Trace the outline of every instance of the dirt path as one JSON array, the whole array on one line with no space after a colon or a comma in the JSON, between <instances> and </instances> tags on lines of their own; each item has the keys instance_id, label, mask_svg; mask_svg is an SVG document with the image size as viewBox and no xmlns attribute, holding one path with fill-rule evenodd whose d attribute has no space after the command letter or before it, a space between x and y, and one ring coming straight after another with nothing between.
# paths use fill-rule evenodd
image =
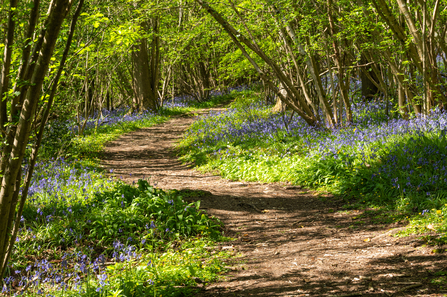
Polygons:
<instances>
[{"instance_id":1,"label":"dirt path","mask_svg":"<svg viewBox=\"0 0 447 297\"><path fill-rule=\"evenodd\" d=\"M194 170L192 166L184 165L175 158L173 146L194 119L190 117L177 117L162 125L140 130L126 135L108 145L103 163L106 168L114 170L114 174L128 182L150 177L151 183L165 189L186 189L207 191L200 199L207 212L220 218L226 225L225 234L239 240L222 244L220 248L231 250L242 255L234 261L232 271L226 274L226 280L203 287L200 296L447 296L447 289L433 283L441 278L440 271L447 271L446 255L432 253L433 247L424 247L417 237L396 238L391 236L401 225L381 225L367 219L357 219L363 211L342 211L338 202L322 202L310 191L281 184L267 184L247 182L233 182L208 174L202 174ZM444 275L444 287L447 281Z\"/></svg>"}]
</instances>

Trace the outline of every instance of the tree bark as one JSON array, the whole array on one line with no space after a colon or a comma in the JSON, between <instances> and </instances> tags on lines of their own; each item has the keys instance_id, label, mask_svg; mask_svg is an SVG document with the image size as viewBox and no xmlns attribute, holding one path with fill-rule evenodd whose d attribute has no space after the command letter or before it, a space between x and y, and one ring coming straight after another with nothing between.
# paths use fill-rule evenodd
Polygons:
<instances>
[{"instance_id":1,"label":"tree bark","mask_svg":"<svg viewBox=\"0 0 447 297\"><path fill-rule=\"evenodd\" d=\"M24 49L22 55L22 59L20 67L18 73L16 84L14 87L13 95L14 94L19 91L21 83L26 83L25 78L26 73L28 68L31 51L32 47L31 42L35 29L39 16L39 10L40 0L34 0L33 7L30 14L30 18L28 24L27 32L25 37L25 41L27 44ZM14 95L13 101L11 105L11 114L12 116L10 120L15 116L17 112L17 108L23 100L20 99L25 96L18 95Z\"/></svg>"},{"instance_id":2,"label":"tree bark","mask_svg":"<svg viewBox=\"0 0 447 297\"><path fill-rule=\"evenodd\" d=\"M375 96L379 93L378 81L378 78L372 68L372 65L369 65L365 67L361 67L361 72L360 77L362 85L362 99L363 97L366 101L370 101ZM362 54L360 62L362 65L366 65L369 61L364 54Z\"/></svg>"},{"instance_id":3,"label":"tree bark","mask_svg":"<svg viewBox=\"0 0 447 297\"><path fill-rule=\"evenodd\" d=\"M156 111L158 106L157 101L158 96L157 93L158 89L159 65L160 54L159 56L159 37L157 36L158 28L158 22L155 20L152 28L154 32L154 36L151 43L151 54L149 57L147 39L145 38L138 39L138 44L133 46L132 59L134 72L133 73L135 79L136 91L138 97L137 101L141 102L143 108L149 110ZM144 23L141 27L145 27Z\"/></svg>"},{"instance_id":4,"label":"tree bark","mask_svg":"<svg viewBox=\"0 0 447 297\"><path fill-rule=\"evenodd\" d=\"M344 71L343 66L341 60L341 56L339 48L335 38L336 32L332 12L332 0L327 0L328 15L330 31L333 39L332 44L334 51L334 59L338 72L338 78L340 90L341 95L345 106L346 116L346 121L350 124L352 121L352 116L351 105L348 96L348 85L345 81Z\"/></svg>"},{"instance_id":5,"label":"tree bark","mask_svg":"<svg viewBox=\"0 0 447 297\"><path fill-rule=\"evenodd\" d=\"M11 64L12 55L14 40L15 26L16 24L14 19L16 14L17 4L18 0L11 0L8 21L8 28L5 43L4 55L3 62L0 79L0 126L3 138L5 135L4 127L7 121L7 99L3 97L5 97L8 92L9 86L9 79Z\"/></svg>"}]
</instances>

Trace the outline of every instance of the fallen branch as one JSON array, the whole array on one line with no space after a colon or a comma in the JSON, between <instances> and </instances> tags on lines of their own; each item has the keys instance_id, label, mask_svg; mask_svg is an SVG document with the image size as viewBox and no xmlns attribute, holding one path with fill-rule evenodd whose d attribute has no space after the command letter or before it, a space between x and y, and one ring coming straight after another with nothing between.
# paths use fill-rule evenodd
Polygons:
<instances>
[{"instance_id":1,"label":"fallen branch","mask_svg":"<svg viewBox=\"0 0 447 297\"><path fill-rule=\"evenodd\" d=\"M399 290L394 293L393 295L395 295L399 293L401 293L407 290L419 287L423 285L422 283L418 283L416 284L410 285Z\"/></svg>"},{"instance_id":2,"label":"fallen branch","mask_svg":"<svg viewBox=\"0 0 447 297\"><path fill-rule=\"evenodd\" d=\"M329 295L329 297L346 297L359 296L363 296L363 294L361 293L349 293L351 294L335 295Z\"/></svg>"}]
</instances>

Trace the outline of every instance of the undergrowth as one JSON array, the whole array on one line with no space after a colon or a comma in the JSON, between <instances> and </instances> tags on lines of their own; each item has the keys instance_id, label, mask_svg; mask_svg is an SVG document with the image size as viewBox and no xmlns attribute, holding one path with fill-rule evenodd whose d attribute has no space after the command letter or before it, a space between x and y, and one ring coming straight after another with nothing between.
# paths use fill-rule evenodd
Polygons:
<instances>
[{"instance_id":1,"label":"undergrowth","mask_svg":"<svg viewBox=\"0 0 447 297\"><path fill-rule=\"evenodd\" d=\"M347 208L369 208L385 214L396 213L398 218L406 217L417 232L436 231L444 237L447 226L446 216L447 212L447 113L436 110L427 116L413 118L407 121L398 118L397 111L390 105L390 113L386 114L385 102L356 103L353 107L354 121L351 125L330 129L310 127L300 118L290 113L271 113L272 106L264 104L252 90L239 93L237 100L224 112L201 117L188 130L178 148L184 161L195 162L203 171L218 171L223 177L234 180L273 182L282 181L332 193L345 198Z\"/></svg>"},{"instance_id":2,"label":"undergrowth","mask_svg":"<svg viewBox=\"0 0 447 297\"><path fill-rule=\"evenodd\" d=\"M224 269L224 260L231 254L214 252L212 248L215 241L226 239L220 236L221 223L199 210L200 202L188 202L176 191L165 191L152 187L144 180L139 180L137 187L113 181L104 182L100 174L83 174L74 181L73 164L62 162L47 171L47 179L51 180L51 174L58 176L58 188L43 186L35 191L25 207L21 228L2 293L26 292L28 296L44 294L48 296L142 296L154 295L173 296L193 294L196 281L205 282L215 281Z\"/></svg>"}]
</instances>

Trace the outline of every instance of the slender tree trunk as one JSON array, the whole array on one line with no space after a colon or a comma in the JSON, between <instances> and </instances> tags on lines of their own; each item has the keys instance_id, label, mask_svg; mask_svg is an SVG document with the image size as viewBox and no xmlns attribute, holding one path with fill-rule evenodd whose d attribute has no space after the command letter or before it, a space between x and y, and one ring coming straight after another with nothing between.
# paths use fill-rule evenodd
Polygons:
<instances>
[{"instance_id":1,"label":"slender tree trunk","mask_svg":"<svg viewBox=\"0 0 447 297\"><path fill-rule=\"evenodd\" d=\"M30 14L30 18L28 24L27 32L25 38L26 44L22 54L22 58L20 67L18 73L16 84L14 87L13 94L17 94L17 93L21 87L21 83L25 82L25 76L29 65L29 61L32 47L30 41L32 40L35 29L39 16L39 12L40 0L34 0L33 7ZM13 118L17 113L17 108L23 100L21 100L21 95L17 95L19 96L15 96L11 105L11 114ZM12 117L10 120L12 121Z\"/></svg>"},{"instance_id":2,"label":"slender tree trunk","mask_svg":"<svg viewBox=\"0 0 447 297\"><path fill-rule=\"evenodd\" d=\"M89 84L88 67L89 53L87 50L86 54L85 69L86 73L85 71L84 92L85 92L84 97L84 119L87 120L89 116L88 112L89 108Z\"/></svg>"},{"instance_id":3,"label":"slender tree trunk","mask_svg":"<svg viewBox=\"0 0 447 297\"><path fill-rule=\"evenodd\" d=\"M10 0L10 6L8 20L8 28L6 36L5 44L3 61L0 79L0 130L2 135L5 136L6 132L4 128L7 121L7 101L5 97L8 92L9 86L9 79L11 64L12 54L14 41L15 25L16 25L15 21L17 5L18 0Z\"/></svg>"},{"instance_id":4,"label":"slender tree trunk","mask_svg":"<svg viewBox=\"0 0 447 297\"><path fill-rule=\"evenodd\" d=\"M340 88L340 92L345 106L346 114L346 119L348 123L352 123L352 115L351 106L348 95L348 88L349 84L345 83L344 71L341 59L341 56L338 45L336 41L336 31L333 18L332 11L332 7L333 5L332 0L327 0L328 12L328 16L331 34L333 39L332 43L334 51L334 59L338 72L338 79Z\"/></svg>"},{"instance_id":5,"label":"slender tree trunk","mask_svg":"<svg viewBox=\"0 0 447 297\"><path fill-rule=\"evenodd\" d=\"M108 88L106 96L106 107L108 111L112 110L110 108L111 105L110 104L110 98L111 100L110 95L110 91Z\"/></svg>"},{"instance_id":6,"label":"slender tree trunk","mask_svg":"<svg viewBox=\"0 0 447 297\"><path fill-rule=\"evenodd\" d=\"M408 119L408 111L406 105L405 92L403 87L402 86L398 86L398 98L399 110L403 119Z\"/></svg>"},{"instance_id":7,"label":"slender tree trunk","mask_svg":"<svg viewBox=\"0 0 447 297\"><path fill-rule=\"evenodd\" d=\"M338 109L337 104L337 100L335 83L334 76L332 70L330 56L328 52L327 54L327 63L328 67L331 92L332 97L332 101L334 116L334 120L336 124L341 124L341 119L337 114Z\"/></svg>"}]
</instances>

